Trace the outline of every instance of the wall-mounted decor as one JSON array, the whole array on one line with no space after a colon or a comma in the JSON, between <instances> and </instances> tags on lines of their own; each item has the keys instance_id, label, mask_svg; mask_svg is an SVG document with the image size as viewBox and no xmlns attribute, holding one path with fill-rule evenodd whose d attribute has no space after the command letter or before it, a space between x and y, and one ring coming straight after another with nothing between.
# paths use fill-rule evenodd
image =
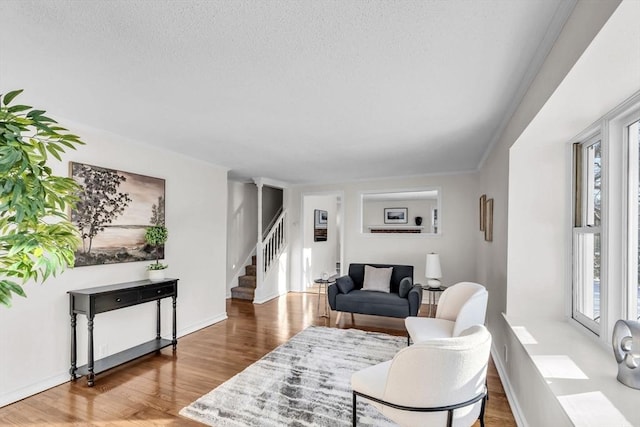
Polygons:
<instances>
[{"instance_id":1,"label":"wall-mounted decor","mask_svg":"<svg viewBox=\"0 0 640 427\"><path fill-rule=\"evenodd\" d=\"M76 208L71 211L71 221L78 228L82 241L76 251L76 266L82 266L150 260L156 259L155 249L145 243L145 228L151 225L165 225L165 180L157 178L74 162L70 162L70 175L82 187ZM159 258L164 258L164 246L158 248Z\"/></svg>"},{"instance_id":2,"label":"wall-mounted decor","mask_svg":"<svg viewBox=\"0 0 640 427\"><path fill-rule=\"evenodd\" d=\"M384 208L384 224L408 224L408 208Z\"/></svg>"},{"instance_id":3,"label":"wall-mounted decor","mask_svg":"<svg viewBox=\"0 0 640 427\"><path fill-rule=\"evenodd\" d=\"M480 197L479 202L479 217L480 231L484 231L485 229L486 204L486 194L484 194Z\"/></svg>"},{"instance_id":4,"label":"wall-mounted decor","mask_svg":"<svg viewBox=\"0 0 640 427\"><path fill-rule=\"evenodd\" d=\"M328 215L327 211L315 209L314 212L314 242L327 241Z\"/></svg>"},{"instance_id":5,"label":"wall-mounted decor","mask_svg":"<svg viewBox=\"0 0 640 427\"><path fill-rule=\"evenodd\" d=\"M491 242L493 239L493 213L494 199L486 199L485 221L485 225L484 234L485 241Z\"/></svg>"}]
</instances>

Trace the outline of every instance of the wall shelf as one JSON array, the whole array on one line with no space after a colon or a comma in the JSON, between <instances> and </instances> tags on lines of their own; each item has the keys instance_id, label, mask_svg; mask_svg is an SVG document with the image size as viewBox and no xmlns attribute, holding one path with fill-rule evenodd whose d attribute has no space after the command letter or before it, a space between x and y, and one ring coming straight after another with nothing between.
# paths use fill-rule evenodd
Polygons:
<instances>
[{"instance_id":1,"label":"wall shelf","mask_svg":"<svg viewBox=\"0 0 640 427\"><path fill-rule=\"evenodd\" d=\"M368 226L370 233L414 233L416 234L423 233L424 226L419 226L393 225L381 225L377 226Z\"/></svg>"}]
</instances>

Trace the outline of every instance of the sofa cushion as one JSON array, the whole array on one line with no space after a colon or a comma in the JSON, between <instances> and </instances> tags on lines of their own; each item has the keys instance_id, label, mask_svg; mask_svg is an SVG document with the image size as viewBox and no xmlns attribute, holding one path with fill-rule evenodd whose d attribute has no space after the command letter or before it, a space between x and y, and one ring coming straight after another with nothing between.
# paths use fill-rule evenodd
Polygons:
<instances>
[{"instance_id":1,"label":"sofa cushion","mask_svg":"<svg viewBox=\"0 0 640 427\"><path fill-rule=\"evenodd\" d=\"M398 294L391 293L375 292L355 289L347 294L338 293L336 296L336 306L335 310L345 312L395 317L406 318L409 314L409 306L407 298L400 298Z\"/></svg>"},{"instance_id":2,"label":"sofa cushion","mask_svg":"<svg viewBox=\"0 0 640 427\"><path fill-rule=\"evenodd\" d=\"M407 277L411 277L413 280L413 266L389 264L379 264L369 263L365 264L361 263L351 263L348 270L348 274L353 280L355 285L354 289L362 289L364 280L365 266L369 265L373 267L382 267L384 268L393 267L390 283L390 293L398 293L399 289L399 284L402 278Z\"/></svg>"},{"instance_id":3,"label":"sofa cushion","mask_svg":"<svg viewBox=\"0 0 640 427\"><path fill-rule=\"evenodd\" d=\"M408 277L406 277L401 280L399 288L399 296L402 298L406 298L409 292L412 288L413 286L412 279Z\"/></svg>"},{"instance_id":4,"label":"sofa cushion","mask_svg":"<svg viewBox=\"0 0 640 427\"><path fill-rule=\"evenodd\" d=\"M383 292L390 293L390 280L393 269L392 267L384 268L378 268L367 265L365 268L365 272L363 284L363 290Z\"/></svg>"},{"instance_id":5,"label":"sofa cushion","mask_svg":"<svg viewBox=\"0 0 640 427\"><path fill-rule=\"evenodd\" d=\"M336 284L341 293L345 294L350 292L354 287L354 283L351 277L349 276L343 276L336 279Z\"/></svg>"}]
</instances>

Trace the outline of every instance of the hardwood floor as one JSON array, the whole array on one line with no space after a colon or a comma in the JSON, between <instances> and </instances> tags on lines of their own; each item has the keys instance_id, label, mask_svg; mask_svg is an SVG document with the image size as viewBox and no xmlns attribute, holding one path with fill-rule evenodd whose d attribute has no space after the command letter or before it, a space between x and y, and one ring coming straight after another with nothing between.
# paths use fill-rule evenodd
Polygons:
<instances>
[{"instance_id":1,"label":"hardwood floor","mask_svg":"<svg viewBox=\"0 0 640 427\"><path fill-rule=\"evenodd\" d=\"M88 389L85 378L64 384L0 409L0 425L39 426L139 426L162 425L189 426L202 425L177 415L182 408L227 380L309 325L334 326L336 314L332 312L331 319L317 317L316 309L317 297L314 293L292 293L261 305L239 300L227 300L227 310L229 319L179 339L178 347L175 356L170 348L162 350L160 355L151 355L97 376L96 386ZM516 425L495 368L491 362L488 377L488 385L490 393L485 421L487 426L512 426ZM351 324L350 316L343 316L342 327L384 332L396 335L405 335L403 320L371 316L355 315L355 325Z\"/></svg>"}]
</instances>

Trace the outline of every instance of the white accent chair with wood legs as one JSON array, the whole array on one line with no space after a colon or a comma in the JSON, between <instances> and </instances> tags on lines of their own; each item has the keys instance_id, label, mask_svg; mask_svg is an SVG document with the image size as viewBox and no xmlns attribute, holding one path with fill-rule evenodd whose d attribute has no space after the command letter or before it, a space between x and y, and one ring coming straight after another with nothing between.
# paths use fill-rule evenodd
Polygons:
<instances>
[{"instance_id":1,"label":"white accent chair with wood legs","mask_svg":"<svg viewBox=\"0 0 640 427\"><path fill-rule=\"evenodd\" d=\"M488 293L485 287L477 283L469 282L461 282L447 288L440 297L437 307L435 318L410 316L405 319L405 324L408 334L408 339L416 343L438 338L456 337L464 330L474 325L484 325L488 299Z\"/></svg>"},{"instance_id":2,"label":"white accent chair with wood legs","mask_svg":"<svg viewBox=\"0 0 640 427\"><path fill-rule=\"evenodd\" d=\"M458 337L437 339L415 344L399 351L392 360L369 367L354 373L351 378L353 394L352 425L357 426L357 396L364 398L386 417L402 426L445 426L466 427L471 426L480 418L480 425L484 427L484 414L486 398L486 376L491 344L491 335L483 325L476 325L462 332Z\"/></svg>"}]
</instances>

